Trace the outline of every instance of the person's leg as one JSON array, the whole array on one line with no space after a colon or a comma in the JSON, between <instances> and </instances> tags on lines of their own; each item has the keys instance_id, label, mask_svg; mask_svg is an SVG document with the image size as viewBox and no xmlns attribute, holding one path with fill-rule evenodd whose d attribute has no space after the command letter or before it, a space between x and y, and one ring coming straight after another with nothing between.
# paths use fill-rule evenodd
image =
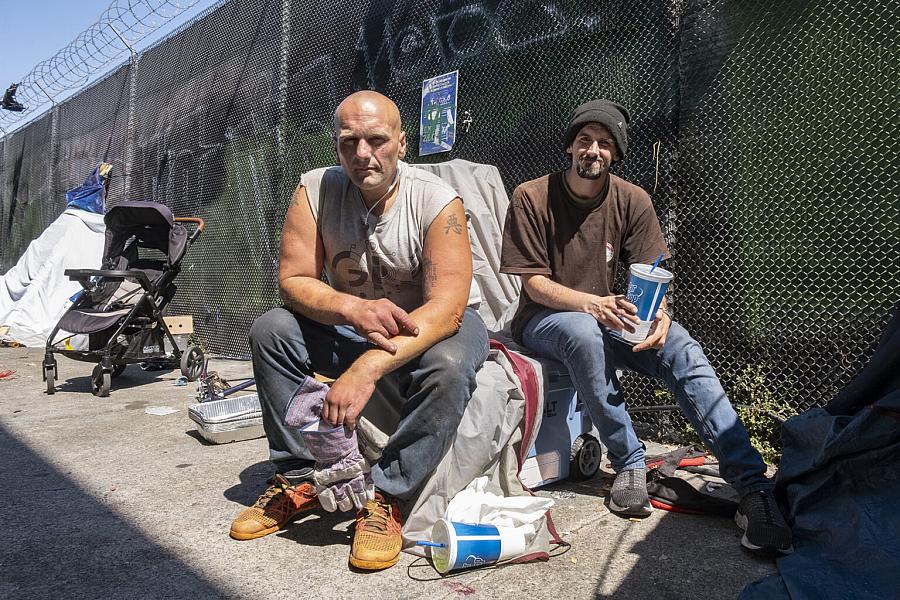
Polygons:
<instances>
[{"instance_id":1,"label":"person's leg","mask_svg":"<svg viewBox=\"0 0 900 600\"><path fill-rule=\"evenodd\" d=\"M371 474L377 490L375 497L358 513L350 557L350 564L364 570L377 570L390 567L398 561L402 546L402 518L400 500L410 500L434 471L454 439L465 408L475 388L475 375L488 354L488 335L482 320L474 309L466 309L459 332L434 345L418 357L390 374L390 383L396 385L403 399L399 424L389 439L378 463L372 466Z\"/></svg>"},{"instance_id":2,"label":"person's leg","mask_svg":"<svg viewBox=\"0 0 900 600\"><path fill-rule=\"evenodd\" d=\"M663 380L672 392L686 417L701 437L707 447L719 460L722 477L742 496L753 491L771 489L774 484L765 476L766 466L760 455L752 446L748 435L731 404L718 378L699 344L678 323L672 322L665 344L660 351L652 350L634 353L630 345L611 336L611 342L616 348L616 365Z\"/></svg>"},{"instance_id":3,"label":"person's leg","mask_svg":"<svg viewBox=\"0 0 900 600\"><path fill-rule=\"evenodd\" d=\"M285 425L284 416L288 404L305 377L312 375L314 371L330 377L336 377L370 346L349 327L323 325L283 308L275 308L259 317L252 326L250 336L254 375L262 409L264 427L270 450L270 458L278 472L291 475L310 470L313 465L312 458L295 429Z\"/></svg>"},{"instance_id":4,"label":"person's leg","mask_svg":"<svg viewBox=\"0 0 900 600\"><path fill-rule=\"evenodd\" d=\"M421 355L400 368L391 375L398 378L399 388L405 400L401 410L400 422L388 442L378 463L372 467L372 477L377 489L394 498L409 500L436 468L453 441L464 411L475 387L475 376L488 354L489 346L487 332L483 321L474 309L466 308L459 332L428 349Z\"/></svg>"},{"instance_id":5,"label":"person's leg","mask_svg":"<svg viewBox=\"0 0 900 600\"><path fill-rule=\"evenodd\" d=\"M534 316L524 329L523 338L525 345L543 356L556 359L567 367L578 396L583 400L604 444L607 448L607 455L616 474L608 499L610 511L630 516L648 516L652 511L646 486L644 447L636 435L622 395L619 391L614 364L614 349L606 333L593 316L579 312L562 312L546 310Z\"/></svg>"},{"instance_id":6,"label":"person's leg","mask_svg":"<svg viewBox=\"0 0 900 600\"><path fill-rule=\"evenodd\" d=\"M245 509L231 522L230 537L240 540L251 540L276 532L298 515L319 505L315 489L311 482L314 462L295 430L284 425L286 407L303 380L314 371L330 376L336 376L367 348L365 341L350 328L324 326L282 308L276 308L259 317L252 326L250 336L255 379L263 414L263 423L270 449L270 458L276 468L276 474L268 487L251 507Z\"/></svg>"},{"instance_id":7,"label":"person's leg","mask_svg":"<svg viewBox=\"0 0 900 600\"><path fill-rule=\"evenodd\" d=\"M597 320L588 313L545 310L535 315L524 328L523 335L524 345L541 356L559 361L567 368L578 396L583 400L605 446L613 468L617 472L644 467L644 448L635 433L622 396L617 391L617 382L610 355L610 344Z\"/></svg>"},{"instance_id":8,"label":"person's leg","mask_svg":"<svg viewBox=\"0 0 900 600\"><path fill-rule=\"evenodd\" d=\"M772 493L773 483L765 475L766 465L751 443L748 434L733 408L700 345L678 323L672 322L664 348L659 351L650 350L638 353L628 351L618 352L617 356L623 365L635 371L660 378L667 383L685 414L706 445L719 460L721 476L734 487L741 497L735 521L745 531L740 543L751 551L765 553L789 553L793 550L791 531L781 513Z\"/></svg>"}]
</instances>

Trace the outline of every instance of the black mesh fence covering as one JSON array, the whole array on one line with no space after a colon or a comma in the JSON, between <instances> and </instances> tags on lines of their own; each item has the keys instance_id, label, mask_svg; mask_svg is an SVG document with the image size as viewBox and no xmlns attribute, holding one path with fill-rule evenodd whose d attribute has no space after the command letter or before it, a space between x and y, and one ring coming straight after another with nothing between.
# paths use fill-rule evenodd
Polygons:
<instances>
[{"instance_id":1,"label":"black mesh fence covering","mask_svg":"<svg viewBox=\"0 0 900 600\"><path fill-rule=\"evenodd\" d=\"M214 352L244 357L252 319L279 302L275 278L281 224L292 192L302 171L335 163L331 118L338 101L356 89L377 89L398 102L410 141L409 162L462 159L497 164L508 188L567 164L560 142L569 111L582 101L605 96L628 106L633 116L629 156L615 170L651 193L673 253L676 278L672 292L677 318L699 339L727 384L757 379L796 410L827 401L863 364L900 293L900 184L897 179L900 78L897 44L900 1L854 2L847 0L670 0L610 1L334 0L326 4L268 0L226 1L37 121L3 139L0 178L3 217L0 268L7 269L62 208L65 189L76 186L101 159L114 164L112 204L127 198L166 202L178 216L201 215L208 229L188 254L170 313L194 315L196 330ZM459 69L459 108L472 122L461 126L453 152L419 158L416 152L422 79ZM630 403L647 405L672 403L643 380L628 378Z\"/></svg>"},{"instance_id":2,"label":"black mesh fence covering","mask_svg":"<svg viewBox=\"0 0 900 600\"><path fill-rule=\"evenodd\" d=\"M53 120L52 115L47 114L20 130L4 138L0 184L3 189L0 232L0 258L3 272L13 265L33 238L38 237L43 230L61 211L61 203L53 201L52 186L54 165L52 159L52 146Z\"/></svg>"},{"instance_id":3,"label":"black mesh fence covering","mask_svg":"<svg viewBox=\"0 0 900 600\"><path fill-rule=\"evenodd\" d=\"M287 206L279 200L278 98L281 48L281 2L236 0L222 6L143 54L137 64L138 81L135 106L135 157L130 169L130 197L166 201L177 216L196 215L204 216L209 226L187 255L177 284L180 289L169 312L194 315L195 327L212 350L232 355L247 354L247 330L255 317L275 304L278 296L274 277L277 258L278 231L273 215Z\"/></svg>"},{"instance_id":4,"label":"black mesh fence covering","mask_svg":"<svg viewBox=\"0 0 900 600\"><path fill-rule=\"evenodd\" d=\"M131 75L129 67L121 67L91 87L61 103L52 113L56 127L56 142L53 147L54 159L53 201L56 215L65 207L65 191L81 185L86 177L100 161L114 164L114 175L110 181L107 203L111 206L126 199L125 178L122 171L128 142L129 98Z\"/></svg>"},{"instance_id":5,"label":"black mesh fence covering","mask_svg":"<svg viewBox=\"0 0 900 600\"><path fill-rule=\"evenodd\" d=\"M900 294L900 258L900 181L894 172L900 153L897 135L900 53L896 44L900 3L819 0L810 2L696 2L685 8L681 41L682 92L675 211L678 216L676 244L680 320L698 337L726 380L759 376L793 408L804 409L832 398L863 365Z\"/></svg>"}]
</instances>

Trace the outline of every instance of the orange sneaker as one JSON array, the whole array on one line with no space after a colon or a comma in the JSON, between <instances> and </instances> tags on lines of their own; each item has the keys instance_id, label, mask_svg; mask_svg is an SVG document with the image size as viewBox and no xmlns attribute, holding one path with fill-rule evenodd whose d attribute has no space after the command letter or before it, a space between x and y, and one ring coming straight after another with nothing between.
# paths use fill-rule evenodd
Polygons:
<instances>
[{"instance_id":1,"label":"orange sneaker","mask_svg":"<svg viewBox=\"0 0 900 600\"><path fill-rule=\"evenodd\" d=\"M380 492L376 492L374 500L370 500L357 514L355 531L349 561L352 566L365 570L379 570L389 568L398 562L402 546L402 515L397 501L384 495Z\"/></svg>"},{"instance_id":2,"label":"orange sneaker","mask_svg":"<svg viewBox=\"0 0 900 600\"><path fill-rule=\"evenodd\" d=\"M299 513L308 511L319 505L314 487L310 482L304 482L293 486L280 474L276 474L273 483L257 500L253 506L242 511L232 522L229 536L238 540L247 540L259 538L279 530Z\"/></svg>"}]
</instances>

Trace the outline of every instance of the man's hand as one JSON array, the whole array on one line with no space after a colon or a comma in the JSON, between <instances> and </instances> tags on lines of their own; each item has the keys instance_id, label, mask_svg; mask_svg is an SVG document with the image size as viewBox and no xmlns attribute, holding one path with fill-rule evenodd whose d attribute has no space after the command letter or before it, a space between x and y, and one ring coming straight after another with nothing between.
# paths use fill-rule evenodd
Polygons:
<instances>
[{"instance_id":1,"label":"man's hand","mask_svg":"<svg viewBox=\"0 0 900 600\"><path fill-rule=\"evenodd\" d=\"M587 300L581 308L581 311L591 314L596 320L611 330L619 331L624 329L630 332L634 332L634 326L638 324L638 320L636 316L637 310L636 306L626 300L624 296L602 296L589 295Z\"/></svg>"},{"instance_id":2,"label":"man's hand","mask_svg":"<svg viewBox=\"0 0 900 600\"><path fill-rule=\"evenodd\" d=\"M360 375L351 367L332 383L331 387L324 400L322 418L336 426L343 424L350 430L355 429L356 419L369 400L375 389L376 379L366 375Z\"/></svg>"},{"instance_id":3,"label":"man's hand","mask_svg":"<svg viewBox=\"0 0 900 600\"><path fill-rule=\"evenodd\" d=\"M419 334L419 329L408 313L386 298L375 300L369 300L357 299L347 317L358 334L380 348L392 354L397 351L397 346L389 340L404 330L415 336Z\"/></svg>"},{"instance_id":4,"label":"man's hand","mask_svg":"<svg viewBox=\"0 0 900 600\"><path fill-rule=\"evenodd\" d=\"M647 338L643 341L633 347L632 352L638 352L650 349L661 350L666 340L671 323L670 318L661 307L657 312L654 321L651 325Z\"/></svg>"}]
</instances>

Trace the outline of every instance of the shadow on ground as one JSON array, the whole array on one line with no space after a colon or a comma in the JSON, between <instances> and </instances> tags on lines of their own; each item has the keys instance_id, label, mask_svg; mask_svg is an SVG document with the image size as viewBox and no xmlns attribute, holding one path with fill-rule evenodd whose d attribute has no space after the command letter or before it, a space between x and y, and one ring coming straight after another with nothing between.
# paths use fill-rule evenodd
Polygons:
<instances>
[{"instance_id":1,"label":"shadow on ground","mask_svg":"<svg viewBox=\"0 0 900 600\"><path fill-rule=\"evenodd\" d=\"M620 599L652 597L657 600L692 598L732 598L744 586L745 577L738 577L733 580L729 577L734 561L729 555L727 559L711 557L710 545L702 543L685 544L685 531L689 529L713 529L716 540L733 538L738 545L740 536L732 519L715 516L700 516L675 513L663 513L652 532L643 539L626 539L628 531L623 529L612 543L626 545L629 554L638 556L627 575L608 579L605 574L610 573L613 555L609 555L597 571L600 575L595 594L596 599ZM742 569L759 569L763 572L772 569L772 561L743 552L747 563Z\"/></svg>"},{"instance_id":2,"label":"shadow on ground","mask_svg":"<svg viewBox=\"0 0 900 600\"><path fill-rule=\"evenodd\" d=\"M612 486L613 476L611 473L606 473L601 471L589 479L585 480L564 479L552 483L541 488L541 490L551 493L572 493L603 498L607 497Z\"/></svg>"},{"instance_id":3,"label":"shadow on ground","mask_svg":"<svg viewBox=\"0 0 900 600\"><path fill-rule=\"evenodd\" d=\"M607 536L587 542L601 545L605 550L588 559L580 558L591 571L599 575L595 585L595 598L638 599L652 596L656 600L692 598L733 598L750 578L745 573L759 572L761 577L773 568L772 560L746 553L739 545L741 533L731 518L712 515L692 515L656 509L651 518L631 520L608 514L609 528L602 530ZM589 480L562 480L543 487L540 491L559 498L573 498L577 495L597 498L605 506L613 478L612 473L600 472ZM739 564L741 573L730 572ZM705 537L696 536L699 531L704 532Z\"/></svg>"},{"instance_id":4,"label":"shadow on ground","mask_svg":"<svg viewBox=\"0 0 900 600\"><path fill-rule=\"evenodd\" d=\"M172 369L144 371L138 365L134 364L128 366L124 372L117 377L113 378L111 382L111 394L115 394L116 390L124 390L145 385L149 383L161 381L170 377L174 380L180 374L180 370ZM57 392L67 392L92 393L91 374L95 364L84 362L83 366L84 376L69 377L66 381L56 381Z\"/></svg>"},{"instance_id":5,"label":"shadow on ground","mask_svg":"<svg viewBox=\"0 0 900 600\"><path fill-rule=\"evenodd\" d=\"M4 525L4 542L0 549L0 597L5 599L46 598L224 598L228 596L165 549L155 543L115 513L115 508L87 494L73 481L20 442L0 424L0 481L0 516Z\"/></svg>"},{"instance_id":6,"label":"shadow on ground","mask_svg":"<svg viewBox=\"0 0 900 600\"><path fill-rule=\"evenodd\" d=\"M274 472L271 462L266 460L257 462L243 469L239 474L239 483L228 488L223 492L224 498L247 506L251 506L266 488ZM195 437L202 438L197 433Z\"/></svg>"},{"instance_id":7,"label":"shadow on ground","mask_svg":"<svg viewBox=\"0 0 900 600\"><path fill-rule=\"evenodd\" d=\"M316 546L348 545L348 553L351 535L347 526L352 517L348 517L349 513L328 513L318 508L310 512L299 516L282 531L276 534L278 537L290 540L303 545ZM260 461L245 468L239 474L239 483L225 490L223 494L227 499L245 506L251 506L266 488L274 472L270 461Z\"/></svg>"}]
</instances>

